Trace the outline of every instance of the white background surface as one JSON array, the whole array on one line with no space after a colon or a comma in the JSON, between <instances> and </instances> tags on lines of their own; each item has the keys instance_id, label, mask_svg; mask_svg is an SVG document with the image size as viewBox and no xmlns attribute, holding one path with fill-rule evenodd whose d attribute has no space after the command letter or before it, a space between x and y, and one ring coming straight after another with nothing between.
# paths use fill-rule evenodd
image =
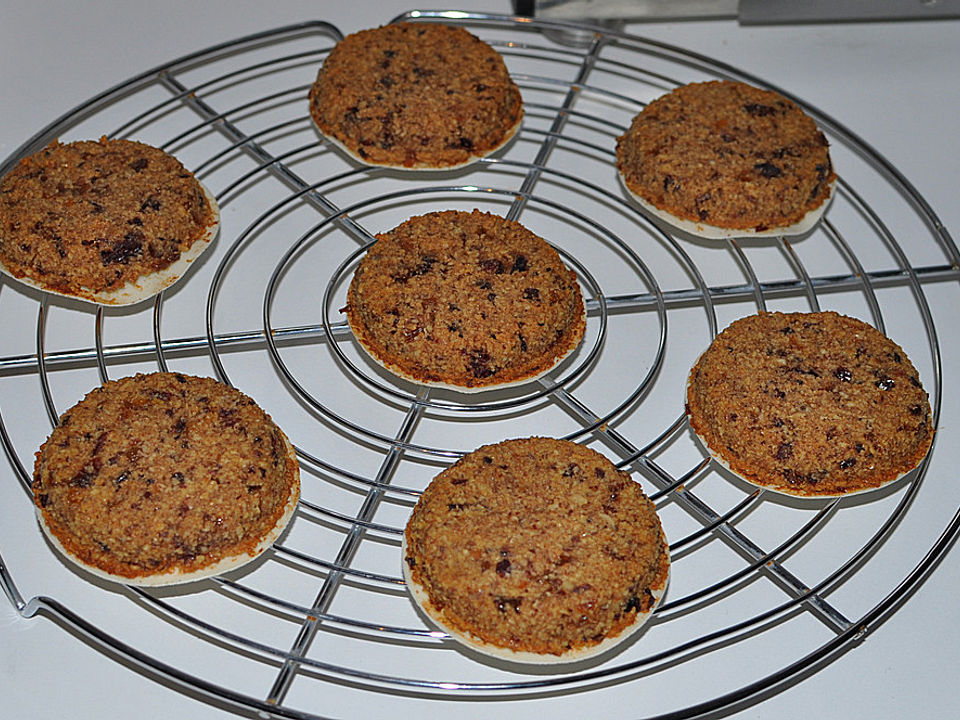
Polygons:
<instances>
[{"instance_id":1,"label":"white background surface","mask_svg":"<svg viewBox=\"0 0 960 720\"><path fill-rule=\"evenodd\" d=\"M960 109L960 21L744 28L731 21L634 25L631 30L684 47L744 69L788 90L845 124L883 154L916 186L950 231L960 229L960 203L957 199L960 153L956 122ZM373 2L229 2L225 1L88 3L5 0L0 21L0 155L5 158L42 127L96 93L142 71L193 50L259 30L308 19L326 19L346 33L379 24L414 6L392 0ZM818 672L730 716L738 718L866 718L889 720L922 715L933 718L960 717L960 702L951 679L960 662L960 560L956 548L897 613L869 634L865 642ZM23 619L0 599L0 716L7 718L94 718L137 715L144 720L164 718L231 718L233 714L166 688L120 665L72 637L45 618ZM939 325L944 347L944 406L936 462L930 471L956 479L958 404L955 400L960 363L955 321ZM942 513L928 519L934 527L942 527L958 505L960 490L945 498ZM464 9L509 13L508 1L474 3ZM643 714L642 698L637 698L637 715Z\"/></svg>"}]
</instances>

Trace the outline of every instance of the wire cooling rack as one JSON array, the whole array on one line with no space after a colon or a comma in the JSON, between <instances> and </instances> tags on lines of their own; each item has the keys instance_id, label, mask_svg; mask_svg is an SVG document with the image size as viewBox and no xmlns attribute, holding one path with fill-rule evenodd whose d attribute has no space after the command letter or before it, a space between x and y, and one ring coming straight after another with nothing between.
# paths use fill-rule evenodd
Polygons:
<instances>
[{"instance_id":1,"label":"wire cooling rack","mask_svg":"<svg viewBox=\"0 0 960 720\"><path fill-rule=\"evenodd\" d=\"M0 363L0 430L11 468L1 479L4 519L0 526L0 585L23 616L45 615L85 642L179 690L205 696L244 714L284 717L384 716L415 712L532 717L557 710L582 715L603 707L610 717L689 718L728 708L824 665L857 643L919 583L959 532L956 514L929 546L918 547L906 560L887 550L912 506L930 490L925 467L878 493L836 500L796 501L749 487L707 461L683 421L683 388L687 370L720 327L758 309L835 310L867 319L903 345L920 371L938 419L941 399L940 348L926 290L958 285L958 251L932 210L899 172L849 130L795 97L826 131L841 181L821 226L804 238L709 242L677 235L644 217L619 188L614 168L614 141L644 104L681 83L720 77L766 85L761 79L688 51L607 30L483 15L419 12L403 19L463 24L502 53L525 98L523 131L504 153L459 171L409 174L357 166L321 141L307 114L306 93L324 57L342 34L324 21L281 28L191 54L110 89L51 124L5 162L2 171L52 140L124 135L176 154L219 197L223 220L218 242L181 283L149 304L100 310L1 281L0 314L6 337ZM592 445L632 473L657 504L671 546L673 573L666 599L640 637L615 654L547 672L478 657L424 623L407 597L400 572L400 534L419 493L442 467L480 444L533 434L565 437ZM179 589L142 590L91 580L58 561L33 522L29 488L33 454L63 411L104 380L159 368L211 375L242 389L266 408L294 441L302 466L303 496L289 533L254 567ZM581 280L589 312L584 345L549 377L519 388L469 395L416 388L385 373L359 353L341 312L350 275L374 235L424 211L477 208L517 219L553 244Z\"/></svg>"}]
</instances>

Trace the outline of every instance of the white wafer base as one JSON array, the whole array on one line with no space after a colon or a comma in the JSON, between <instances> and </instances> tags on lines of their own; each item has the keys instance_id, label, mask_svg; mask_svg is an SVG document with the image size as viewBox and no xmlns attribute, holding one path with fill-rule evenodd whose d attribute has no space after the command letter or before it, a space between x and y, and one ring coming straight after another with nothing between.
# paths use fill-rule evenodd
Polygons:
<instances>
[{"instance_id":1,"label":"white wafer base","mask_svg":"<svg viewBox=\"0 0 960 720\"><path fill-rule=\"evenodd\" d=\"M419 386L450 390L466 394L472 394L494 390L499 390L521 386L534 381L547 375L566 360L582 343L582 338L575 344L560 355L556 357L553 363L539 372L517 380L499 383L493 383L480 386L463 386L437 381L425 381L407 373L404 369L395 364L387 362L378 357L367 340L351 323L351 327L360 347L369 358L377 365L398 377ZM581 322L586 323L586 309L584 304L584 310Z\"/></svg>"},{"instance_id":2,"label":"white wafer base","mask_svg":"<svg viewBox=\"0 0 960 720\"><path fill-rule=\"evenodd\" d=\"M910 473L912 469L874 487L865 488L839 493L815 493L792 492L787 489L778 486L762 484L734 470L725 459L713 450L702 436L693 431L694 436L711 458L715 462L729 472L752 486L785 496L810 500L842 498L874 492L896 482Z\"/></svg>"},{"instance_id":3,"label":"white wafer base","mask_svg":"<svg viewBox=\"0 0 960 720\"><path fill-rule=\"evenodd\" d=\"M721 227L680 218L655 206L633 191L627 186L622 174L618 173L621 184L633 200L648 214L690 235L706 239L717 240L736 238L793 236L802 235L813 229L825 213L834 195L836 180L831 183L828 197L816 208L809 211L797 222L789 226L773 227L760 231L750 228L737 229Z\"/></svg>"},{"instance_id":4,"label":"white wafer base","mask_svg":"<svg viewBox=\"0 0 960 720\"><path fill-rule=\"evenodd\" d=\"M408 172L441 172L460 169L472 165L505 149L517 136L522 125L522 116L508 132L502 141L495 147L484 153L475 155L460 163L439 166L422 163L409 166L398 164L375 162L361 156L347 147L343 142L323 132L319 127L315 126L325 141L353 160L370 167L379 167Z\"/></svg>"},{"instance_id":5,"label":"white wafer base","mask_svg":"<svg viewBox=\"0 0 960 720\"><path fill-rule=\"evenodd\" d=\"M485 656L515 663L549 666L579 662L595 658L625 643L631 638L645 625L661 602L669 582L669 569L660 588L649 588L654 601L646 612L638 612L635 622L623 630L619 635L606 638L597 644L572 650L559 655L514 650L495 645L484 640L471 633L452 628L445 623L442 613L432 604L425 588L413 580L407 562L401 561L403 576L414 603L427 618L439 629L464 646ZM406 558L406 536L404 535L401 544L401 558Z\"/></svg>"}]
</instances>

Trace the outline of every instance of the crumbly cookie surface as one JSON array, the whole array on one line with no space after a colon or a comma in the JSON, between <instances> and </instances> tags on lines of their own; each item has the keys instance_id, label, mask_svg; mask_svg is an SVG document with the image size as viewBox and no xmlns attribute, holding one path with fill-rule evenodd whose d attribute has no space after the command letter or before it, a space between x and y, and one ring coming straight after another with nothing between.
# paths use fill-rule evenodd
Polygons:
<instances>
[{"instance_id":1,"label":"crumbly cookie surface","mask_svg":"<svg viewBox=\"0 0 960 720\"><path fill-rule=\"evenodd\" d=\"M76 561L119 579L135 581L150 577L175 577L201 571L229 558L250 559L299 495L299 471L284 435L265 412L243 393L212 379L172 373L140 374L110 382L95 390L61 416L60 423L37 452L33 484L35 502L47 529Z\"/></svg>"},{"instance_id":2,"label":"crumbly cookie surface","mask_svg":"<svg viewBox=\"0 0 960 720\"><path fill-rule=\"evenodd\" d=\"M0 181L0 263L9 274L53 292L95 301L102 295L170 267L208 233L217 216L200 183L175 157L138 141L99 139L62 144L56 142L23 160Z\"/></svg>"},{"instance_id":3,"label":"crumbly cookie surface","mask_svg":"<svg viewBox=\"0 0 960 720\"><path fill-rule=\"evenodd\" d=\"M669 572L669 553L654 506L634 481L599 453L572 442L545 438L524 438L481 447L439 474L429 485L416 505L404 532L408 577L428 595L423 609L442 626L500 649L549 656L575 654L622 633L651 611L657 596L662 595Z\"/></svg>"},{"instance_id":4,"label":"crumbly cookie surface","mask_svg":"<svg viewBox=\"0 0 960 720\"><path fill-rule=\"evenodd\" d=\"M585 329L584 303L575 274L564 265L556 251L521 224L484 212L444 211L413 217L387 233L381 234L357 267L348 291L346 311L351 327L362 346L385 367L414 382L476 390L525 381L551 369L581 342Z\"/></svg>"},{"instance_id":5,"label":"crumbly cookie surface","mask_svg":"<svg viewBox=\"0 0 960 720\"><path fill-rule=\"evenodd\" d=\"M797 496L833 496L880 487L915 467L929 450L933 437L930 405L915 368L900 347L866 322L832 312L815 313L763 313L739 319L718 335L690 372L687 394L687 412L693 429L732 470L755 484Z\"/></svg>"},{"instance_id":6,"label":"crumbly cookie surface","mask_svg":"<svg viewBox=\"0 0 960 720\"><path fill-rule=\"evenodd\" d=\"M310 112L319 129L364 163L405 168L446 168L461 165L488 154L509 141L522 118L522 99L518 88L509 75L500 55L489 45L462 28L443 25L402 23L366 30L347 36L327 56L309 93Z\"/></svg>"},{"instance_id":7,"label":"crumbly cookie surface","mask_svg":"<svg viewBox=\"0 0 960 720\"><path fill-rule=\"evenodd\" d=\"M791 101L775 92L732 81L714 81L681 86L648 104L633 120L629 129L617 141L617 168L627 189L654 207L679 219L721 228L758 232L794 225L827 201L836 177L829 154L828 141L810 117Z\"/></svg>"}]
</instances>

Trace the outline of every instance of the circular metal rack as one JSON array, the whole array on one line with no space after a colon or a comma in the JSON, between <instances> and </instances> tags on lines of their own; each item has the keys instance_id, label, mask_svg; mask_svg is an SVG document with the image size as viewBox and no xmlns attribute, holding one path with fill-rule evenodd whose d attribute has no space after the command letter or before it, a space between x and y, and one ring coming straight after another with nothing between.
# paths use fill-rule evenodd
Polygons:
<instances>
[{"instance_id":1,"label":"circular metal rack","mask_svg":"<svg viewBox=\"0 0 960 720\"><path fill-rule=\"evenodd\" d=\"M2 588L23 616L49 616L100 649L177 688L215 699L242 713L290 717L339 717L359 711L543 714L562 702L566 712L595 712L598 704L625 717L697 717L742 703L824 664L857 643L871 625L895 610L958 534L957 516L906 565L885 560L884 550L925 485L926 462L907 478L877 493L836 500L792 500L749 487L710 462L692 438L683 417L683 387L688 368L720 327L758 309L835 310L862 317L896 339L907 326L920 341L906 348L920 371L938 419L941 396L939 343L924 288L932 282L957 284L958 250L930 208L896 169L848 130L796 97L827 134L841 179L824 221L804 238L708 242L678 235L647 218L621 191L614 168L614 141L644 104L681 83L721 77L766 85L762 80L688 51L612 31L493 16L422 12L402 19L462 24L500 51L523 93L526 111L522 132L506 151L457 172L407 173L360 167L321 141L307 113L306 94L320 64L342 33L324 21L280 28L186 56L104 92L48 126L4 163L2 171L52 140L125 135L177 154L220 199L223 223L216 246L174 289L132 308L99 310L2 281L0 317L37 318L7 339L0 363L0 429L12 470L2 480L8 512L33 519L29 488L33 453L66 408L107 378L160 368L212 375L253 395L290 435L302 463L303 497L290 530L254 568L175 590L143 590L86 579L46 549L39 530L0 530ZM614 655L548 672L485 659L464 650L422 620L406 595L400 571L399 540L409 512L430 478L460 454L487 442L525 435L560 436L591 444L631 472L657 504L671 547L673 574L665 601L638 639ZM468 395L413 387L383 372L360 354L341 313L347 281L372 236L417 213L454 208L487 210L520 221L556 246L583 284L589 323L584 345L548 377L518 388ZM25 599L20 588L52 586L57 591ZM574 46L559 39L576 29L585 41Z\"/></svg>"}]
</instances>

